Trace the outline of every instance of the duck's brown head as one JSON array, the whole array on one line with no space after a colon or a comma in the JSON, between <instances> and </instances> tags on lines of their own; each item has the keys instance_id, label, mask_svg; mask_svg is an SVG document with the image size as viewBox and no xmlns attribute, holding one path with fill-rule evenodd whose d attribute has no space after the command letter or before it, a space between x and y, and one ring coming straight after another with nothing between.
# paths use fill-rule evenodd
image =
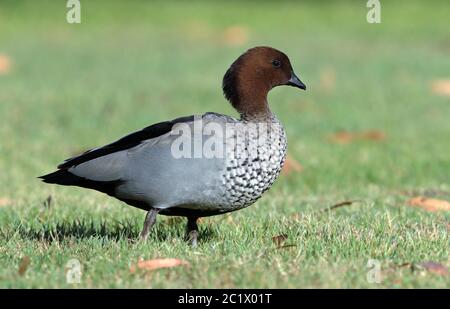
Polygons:
<instances>
[{"instance_id":1,"label":"duck's brown head","mask_svg":"<svg viewBox=\"0 0 450 309\"><path fill-rule=\"evenodd\" d=\"M306 87L295 74L292 68L289 58L282 52L270 47L255 47L242 54L230 67L227 71L223 79L223 89L225 97L242 116L250 118L263 116L270 112L267 102L267 94L274 87L282 85L290 85L301 89L306 90Z\"/></svg>"}]
</instances>

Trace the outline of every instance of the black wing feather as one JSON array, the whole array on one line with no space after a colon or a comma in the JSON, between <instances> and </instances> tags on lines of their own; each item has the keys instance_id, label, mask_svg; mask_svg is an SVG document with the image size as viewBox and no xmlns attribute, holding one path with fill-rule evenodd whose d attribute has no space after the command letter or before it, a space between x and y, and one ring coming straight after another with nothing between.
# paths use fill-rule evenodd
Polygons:
<instances>
[{"instance_id":1,"label":"black wing feather","mask_svg":"<svg viewBox=\"0 0 450 309\"><path fill-rule=\"evenodd\" d=\"M112 143L96 149L89 150L82 154L69 159L58 166L58 169L66 169L94 159L100 157L116 152L134 147L146 140L158 137L171 131L172 128L175 124L183 122L189 122L194 120L194 116L185 116L187 117L182 117L169 121L154 124L143 129L130 134Z\"/></svg>"}]
</instances>

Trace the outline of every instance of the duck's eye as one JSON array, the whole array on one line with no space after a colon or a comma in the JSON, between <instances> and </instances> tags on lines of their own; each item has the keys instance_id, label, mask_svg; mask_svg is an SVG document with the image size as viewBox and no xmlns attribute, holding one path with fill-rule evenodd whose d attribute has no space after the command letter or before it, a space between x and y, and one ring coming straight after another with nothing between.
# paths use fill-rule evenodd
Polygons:
<instances>
[{"instance_id":1,"label":"duck's eye","mask_svg":"<svg viewBox=\"0 0 450 309\"><path fill-rule=\"evenodd\" d=\"M272 65L277 68L279 68L281 66L281 62L278 60L276 59L272 61Z\"/></svg>"}]
</instances>

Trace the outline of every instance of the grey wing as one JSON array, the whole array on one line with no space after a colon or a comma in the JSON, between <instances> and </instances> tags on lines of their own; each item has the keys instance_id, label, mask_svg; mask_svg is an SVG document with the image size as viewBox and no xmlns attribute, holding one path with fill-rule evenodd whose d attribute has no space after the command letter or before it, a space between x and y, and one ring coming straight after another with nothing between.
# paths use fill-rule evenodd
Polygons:
<instances>
[{"instance_id":1,"label":"grey wing","mask_svg":"<svg viewBox=\"0 0 450 309\"><path fill-rule=\"evenodd\" d=\"M145 139L136 138L148 136L149 132L142 133L145 129L132 134L110 145L87 152L80 156L67 160L58 171L41 177L45 182L84 187L97 190L127 201L141 202L154 207L163 208L182 205L198 205L209 204L213 207L219 202L221 195L220 176L224 167L223 157L208 159L189 156L180 157L174 154L174 142L179 141L180 135L172 134L182 127L193 131L195 125L200 121L207 123L211 122L223 125L231 119L217 114L209 113L202 116L189 118L193 121L176 121L171 123L168 131L166 122L164 126L165 133L156 137ZM216 134L211 138L220 144L222 140L221 134ZM194 145L200 136L193 134L190 139ZM200 134L202 140L204 135Z\"/></svg>"},{"instance_id":2,"label":"grey wing","mask_svg":"<svg viewBox=\"0 0 450 309\"><path fill-rule=\"evenodd\" d=\"M166 208L177 206L191 208L214 208L222 203L224 188L222 184L222 175L225 168L225 161L223 155L212 156L205 153L204 145L209 145L213 142L217 146L224 142L220 132L215 132L211 135L194 133L194 126L202 127L212 121L218 126L222 126L226 123L221 118L209 117L200 118L203 123L199 125L198 119L190 123L177 124L171 132L155 140L147 142L135 148L128 151L127 155L129 159L123 178L124 182L116 190L117 196L123 199L138 199L159 208ZM180 132L183 128L191 132L191 136L182 136L186 131ZM180 151L180 146L189 148L190 144L190 151ZM194 149L200 145L201 149ZM184 140L185 144L181 145Z\"/></svg>"}]
</instances>

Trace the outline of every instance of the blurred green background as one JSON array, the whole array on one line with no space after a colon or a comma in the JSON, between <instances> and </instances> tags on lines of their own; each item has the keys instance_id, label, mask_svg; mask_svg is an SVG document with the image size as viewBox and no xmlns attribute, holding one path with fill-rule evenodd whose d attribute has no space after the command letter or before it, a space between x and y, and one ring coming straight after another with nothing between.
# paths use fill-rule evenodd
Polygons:
<instances>
[{"instance_id":1,"label":"blurred green background","mask_svg":"<svg viewBox=\"0 0 450 309\"><path fill-rule=\"evenodd\" d=\"M0 0L0 175L1 285L7 287L66 286L60 270L65 260L76 252L88 267L83 287L352 287L367 286L365 264L368 258L401 263L434 260L448 265L448 211L432 213L408 206L407 200L415 195L450 201L450 6L448 1L381 1L381 24L368 24L366 1L81 1L81 24L67 24L66 19L66 1L26 1ZM284 51L290 58L295 70L309 89L301 93L290 87L277 87L269 95L270 106L284 124L288 135L290 159L298 161L302 168L281 177L270 192L254 206L226 217L231 219L211 218L203 222L212 237L206 239L196 255L179 240L183 228L162 217L158 230L165 240L155 237L150 244L134 247L114 237L115 233L133 238L140 228L143 213L97 193L80 189L42 185L35 177L51 171L64 159L89 148L108 143L130 132L163 120L211 111L238 116L222 96L221 80L228 66L245 50L256 45L268 45ZM193 267L187 271L175 270L154 274L151 282L128 274L128 265L139 257L175 256L189 260ZM286 232L298 249L295 254L275 253L252 263L244 271L237 257L257 257L259 248L272 245L271 237ZM448 277L431 275L423 278L408 271L386 281L385 286L422 287L448 286ZM315 218L314 211L346 199L362 199L363 205L340 210L325 218ZM16 274L23 255L31 257L30 269L24 278ZM379 245L403 235L406 239L394 241L399 246L389 250ZM51 194L54 202L51 210L43 210L42 203ZM116 222L131 221L126 229ZM48 233L57 235L52 240L44 239ZM249 234L251 227L262 234ZM75 221L76 229L65 225ZM208 264L212 271L200 271ZM222 258L215 255L218 247Z\"/></svg>"}]
</instances>

